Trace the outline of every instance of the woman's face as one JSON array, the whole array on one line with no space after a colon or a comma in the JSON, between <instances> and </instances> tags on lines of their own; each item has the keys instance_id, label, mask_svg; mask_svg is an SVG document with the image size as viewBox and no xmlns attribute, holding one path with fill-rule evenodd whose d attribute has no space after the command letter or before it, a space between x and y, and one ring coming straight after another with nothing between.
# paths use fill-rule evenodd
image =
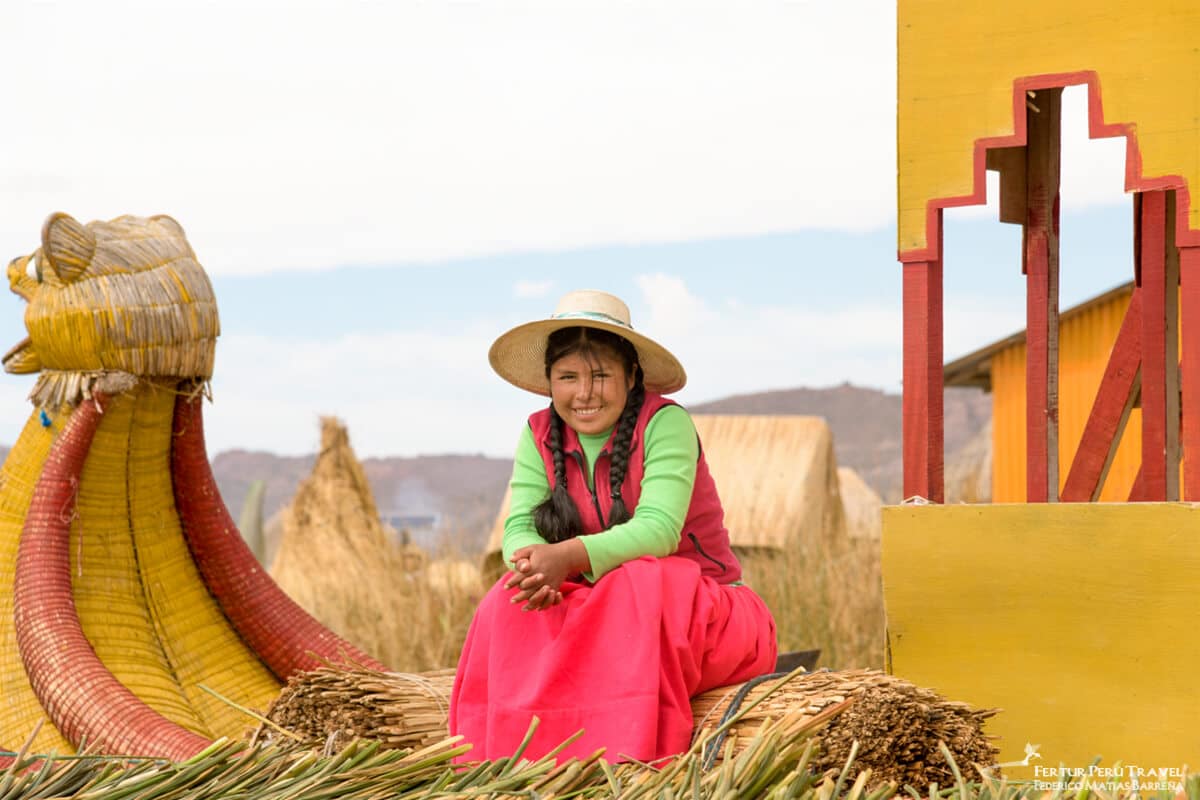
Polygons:
<instances>
[{"instance_id":1,"label":"woman's face","mask_svg":"<svg viewBox=\"0 0 1200 800\"><path fill-rule=\"evenodd\" d=\"M633 375L627 375L620 359L603 349L596 348L591 356L574 353L559 358L551 367L549 376L552 401L556 411L566 424L580 434L600 434L612 428L618 420L625 406L627 396L634 383Z\"/></svg>"}]
</instances>

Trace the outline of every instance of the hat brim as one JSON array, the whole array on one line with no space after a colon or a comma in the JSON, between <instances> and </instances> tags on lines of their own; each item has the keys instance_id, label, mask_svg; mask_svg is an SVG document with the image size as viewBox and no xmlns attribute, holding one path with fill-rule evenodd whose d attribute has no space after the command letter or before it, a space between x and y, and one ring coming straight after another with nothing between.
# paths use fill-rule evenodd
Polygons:
<instances>
[{"instance_id":1,"label":"hat brim","mask_svg":"<svg viewBox=\"0 0 1200 800\"><path fill-rule=\"evenodd\" d=\"M549 319L522 324L501 335L493 344L489 351L489 362L496 373L513 385L539 395L550 396L544 361L548 338L554 331L569 327L584 327L608 331L623 337L634 345L643 371L645 389L662 395L677 391L686 384L686 373L681 363L666 349L653 340L626 327L595 320L577 319Z\"/></svg>"}]
</instances>

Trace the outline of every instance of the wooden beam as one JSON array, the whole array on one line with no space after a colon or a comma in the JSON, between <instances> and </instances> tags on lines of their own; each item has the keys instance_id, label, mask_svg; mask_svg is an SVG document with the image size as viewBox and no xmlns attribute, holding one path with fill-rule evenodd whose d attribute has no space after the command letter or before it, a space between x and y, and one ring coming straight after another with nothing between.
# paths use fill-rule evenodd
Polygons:
<instances>
[{"instance_id":1,"label":"wooden beam","mask_svg":"<svg viewBox=\"0 0 1200 800\"><path fill-rule=\"evenodd\" d=\"M1139 258L1140 292L1143 296L1142 335L1142 454L1140 500L1167 500L1167 409L1166 280L1166 235L1167 197L1164 191L1141 192L1138 221L1140 246Z\"/></svg>"},{"instance_id":2,"label":"wooden beam","mask_svg":"<svg viewBox=\"0 0 1200 800\"><path fill-rule=\"evenodd\" d=\"M1200 501L1200 389L1200 327L1200 247L1179 248L1179 268L1180 272L1182 355L1181 362L1181 443L1184 472L1182 498L1190 502Z\"/></svg>"},{"instance_id":3,"label":"wooden beam","mask_svg":"<svg viewBox=\"0 0 1200 800\"><path fill-rule=\"evenodd\" d=\"M942 266L940 261L903 263L903 402L902 425L903 451L903 493L905 498L920 497L940 504L944 499L943 472L944 438L942 366L943 352Z\"/></svg>"},{"instance_id":4,"label":"wooden beam","mask_svg":"<svg viewBox=\"0 0 1200 800\"><path fill-rule=\"evenodd\" d=\"M1140 291L1135 288L1124 317L1061 495L1063 502L1094 502L1098 499L1138 392L1142 324Z\"/></svg>"},{"instance_id":5,"label":"wooden beam","mask_svg":"<svg viewBox=\"0 0 1200 800\"><path fill-rule=\"evenodd\" d=\"M1027 348L1026 371L1027 479L1026 502L1056 501L1058 494L1058 296L1061 89L1038 90L1034 100L1037 110L1027 109L1026 183L1027 193L1023 264L1027 280Z\"/></svg>"},{"instance_id":6,"label":"wooden beam","mask_svg":"<svg viewBox=\"0 0 1200 800\"><path fill-rule=\"evenodd\" d=\"M1180 467L1181 457L1180 416L1181 412L1179 346L1179 282L1180 270L1179 253L1175 243L1176 215L1176 193L1170 190L1166 195L1164 276L1164 346L1165 455L1166 501L1176 501L1180 500Z\"/></svg>"},{"instance_id":7,"label":"wooden beam","mask_svg":"<svg viewBox=\"0 0 1200 800\"><path fill-rule=\"evenodd\" d=\"M1002 223L1024 224L1027 216L1026 159L1026 147L1006 147L988 150L986 156L986 169L998 172L1000 180L999 199L999 218Z\"/></svg>"}]
</instances>

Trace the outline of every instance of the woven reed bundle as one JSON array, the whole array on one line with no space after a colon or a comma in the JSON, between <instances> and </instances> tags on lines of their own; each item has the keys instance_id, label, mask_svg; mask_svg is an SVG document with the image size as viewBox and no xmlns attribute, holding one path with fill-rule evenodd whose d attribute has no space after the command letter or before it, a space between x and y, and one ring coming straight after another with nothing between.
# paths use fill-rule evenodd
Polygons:
<instances>
[{"instance_id":1,"label":"woven reed bundle","mask_svg":"<svg viewBox=\"0 0 1200 800\"><path fill-rule=\"evenodd\" d=\"M294 734L304 743L337 749L357 738L376 740L388 749L421 748L447 738L448 703L454 676L454 669L415 674L323 668L294 675L268 709L267 719ZM293 737L280 737L274 729L262 724L255 737L270 740Z\"/></svg>"},{"instance_id":2,"label":"woven reed bundle","mask_svg":"<svg viewBox=\"0 0 1200 800\"><path fill-rule=\"evenodd\" d=\"M750 689L738 707L744 712L728 731L719 757L728 761L751 747L756 735L768 725L796 728L848 700L852 700L817 737L822 747L813 764L819 770L843 768L855 741L859 742L855 769L871 769L874 780L921 786L937 781L941 786L953 783L953 773L938 748L944 741L958 765L994 766L997 750L982 730L982 723L996 711L971 709L967 704L948 701L929 690L872 669L842 672L821 672L764 682ZM417 747L447 736L445 711L453 679L452 670L417 675L324 669L294 675L267 714L268 719L313 745L355 737L383 740L385 747ZM740 686L712 689L691 701L697 737L709 736L718 726ZM259 731L271 738L270 729L264 726Z\"/></svg>"},{"instance_id":3,"label":"woven reed bundle","mask_svg":"<svg viewBox=\"0 0 1200 800\"><path fill-rule=\"evenodd\" d=\"M31 395L36 405L56 409L64 403L74 404L87 394L89 382L102 373L116 371L140 376L211 377L219 321L212 287L176 220L166 216L142 218L124 216L107 222L94 221L84 225L63 213L48 218L42 234L42 248L9 264L8 275L13 291L29 301L25 319L31 337L4 362L8 372L27 373L42 372Z\"/></svg>"},{"instance_id":4,"label":"woven reed bundle","mask_svg":"<svg viewBox=\"0 0 1200 800\"><path fill-rule=\"evenodd\" d=\"M736 738L734 753L751 739L767 722L808 719L850 698L854 702L836 717L818 737L822 749L814 763L818 769L841 769L857 740L856 769L871 768L873 779L922 786L935 781L944 786L954 782L953 772L939 751L938 742L944 741L958 765L994 766L998 750L981 728L985 720L996 713L995 709L977 710L964 703L945 700L935 692L874 669L804 674L777 686L771 680L751 689L741 704L743 708L763 699L732 727L729 735ZM727 687L702 694L691 701L698 734L715 727L739 687Z\"/></svg>"}]
</instances>

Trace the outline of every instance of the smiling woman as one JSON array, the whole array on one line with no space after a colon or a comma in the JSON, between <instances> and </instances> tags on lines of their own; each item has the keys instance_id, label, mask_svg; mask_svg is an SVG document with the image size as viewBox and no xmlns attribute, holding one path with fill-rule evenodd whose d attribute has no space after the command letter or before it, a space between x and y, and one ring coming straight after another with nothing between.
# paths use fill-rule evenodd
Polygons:
<instances>
[{"instance_id":1,"label":"smiling woman","mask_svg":"<svg viewBox=\"0 0 1200 800\"><path fill-rule=\"evenodd\" d=\"M772 670L776 656L775 624L763 601L741 581L741 568L731 549L722 506L689 414L663 395L681 389L687 378L680 362L660 344L632 329L626 304L604 292L582 291L566 295L551 318L519 326L499 337L488 354L493 368L510 383L551 399L549 406L531 415L516 454L503 544L504 558L512 570L494 585L477 609L457 671L450 712L450 730L475 745L471 757L493 759L513 755L535 716L542 721L524 755L544 756L582 728L585 732L560 754L581 757L605 747L610 759L656 760L687 750L693 732L689 698L712 687L736 683Z\"/></svg>"},{"instance_id":2,"label":"smiling woman","mask_svg":"<svg viewBox=\"0 0 1200 800\"><path fill-rule=\"evenodd\" d=\"M582 348L588 346L584 327L575 332L571 329L564 330L577 340L559 344L559 348L569 348L568 354L553 360L549 376L552 399L556 411L563 421L581 434L597 434L612 429L625 407L627 397L634 384L630 365L610 356L607 352L593 348L586 355Z\"/></svg>"}]
</instances>

